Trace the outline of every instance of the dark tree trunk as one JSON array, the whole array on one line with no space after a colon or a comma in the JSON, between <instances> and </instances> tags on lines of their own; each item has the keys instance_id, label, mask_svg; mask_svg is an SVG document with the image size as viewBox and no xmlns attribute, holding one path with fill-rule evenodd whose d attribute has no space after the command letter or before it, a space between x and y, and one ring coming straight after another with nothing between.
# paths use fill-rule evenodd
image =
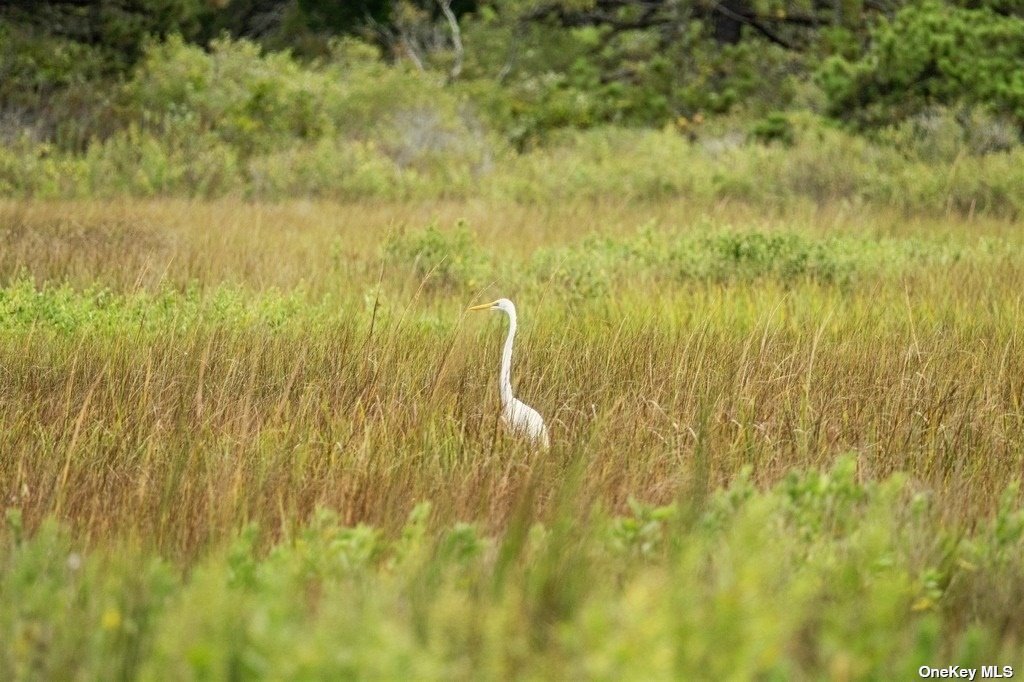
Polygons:
<instances>
[{"instance_id":1,"label":"dark tree trunk","mask_svg":"<svg viewBox=\"0 0 1024 682\"><path fill-rule=\"evenodd\" d=\"M712 6L712 31L715 41L722 44L736 44L740 42L742 35L742 28L745 22L741 19L749 14L749 10L746 0L721 0Z\"/></svg>"}]
</instances>

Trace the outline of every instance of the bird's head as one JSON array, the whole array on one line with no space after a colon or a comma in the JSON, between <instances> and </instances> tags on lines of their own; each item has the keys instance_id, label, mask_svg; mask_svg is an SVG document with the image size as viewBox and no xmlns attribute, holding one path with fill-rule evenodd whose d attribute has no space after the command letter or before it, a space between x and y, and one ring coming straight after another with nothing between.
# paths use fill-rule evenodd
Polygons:
<instances>
[{"instance_id":1,"label":"bird's head","mask_svg":"<svg viewBox=\"0 0 1024 682\"><path fill-rule=\"evenodd\" d=\"M515 315L515 307L512 301L506 298L501 298L491 302L470 307L469 310L473 311L490 310L496 310L503 311L511 315Z\"/></svg>"}]
</instances>

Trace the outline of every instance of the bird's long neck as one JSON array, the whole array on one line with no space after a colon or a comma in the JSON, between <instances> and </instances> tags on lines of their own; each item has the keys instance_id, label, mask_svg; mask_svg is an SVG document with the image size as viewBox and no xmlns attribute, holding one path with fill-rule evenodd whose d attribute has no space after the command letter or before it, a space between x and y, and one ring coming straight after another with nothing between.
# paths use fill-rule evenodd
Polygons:
<instances>
[{"instance_id":1,"label":"bird's long neck","mask_svg":"<svg viewBox=\"0 0 1024 682\"><path fill-rule=\"evenodd\" d=\"M509 327L507 336L504 345L499 376L499 387L502 406L506 406L511 403L513 396L512 387L510 378L512 353L514 337L517 330L517 324L516 315L509 313Z\"/></svg>"}]
</instances>

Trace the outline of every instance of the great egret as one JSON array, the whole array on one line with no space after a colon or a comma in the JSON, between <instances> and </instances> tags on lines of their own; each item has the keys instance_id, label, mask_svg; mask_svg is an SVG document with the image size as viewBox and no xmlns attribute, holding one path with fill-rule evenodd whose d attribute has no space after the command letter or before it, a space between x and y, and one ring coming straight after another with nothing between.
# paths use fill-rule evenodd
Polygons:
<instances>
[{"instance_id":1,"label":"great egret","mask_svg":"<svg viewBox=\"0 0 1024 682\"><path fill-rule=\"evenodd\" d=\"M549 437L543 418L536 410L514 397L510 379L512 350L514 338L517 330L517 318L515 305L508 298L502 298L493 302L470 307L471 311L489 310L502 311L508 315L509 327L502 354L499 377L499 386L502 409L502 421L513 434L523 436L535 443L539 443L546 450L549 446Z\"/></svg>"}]
</instances>

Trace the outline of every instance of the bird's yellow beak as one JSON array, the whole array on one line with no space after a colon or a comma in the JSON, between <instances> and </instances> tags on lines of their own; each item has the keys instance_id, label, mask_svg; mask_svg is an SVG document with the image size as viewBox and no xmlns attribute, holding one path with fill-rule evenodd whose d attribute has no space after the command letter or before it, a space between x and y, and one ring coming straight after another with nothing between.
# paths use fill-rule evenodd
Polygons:
<instances>
[{"instance_id":1,"label":"bird's yellow beak","mask_svg":"<svg viewBox=\"0 0 1024 682\"><path fill-rule=\"evenodd\" d=\"M496 305L497 301L492 302L473 306L467 309L470 311L476 311L489 309Z\"/></svg>"}]
</instances>

